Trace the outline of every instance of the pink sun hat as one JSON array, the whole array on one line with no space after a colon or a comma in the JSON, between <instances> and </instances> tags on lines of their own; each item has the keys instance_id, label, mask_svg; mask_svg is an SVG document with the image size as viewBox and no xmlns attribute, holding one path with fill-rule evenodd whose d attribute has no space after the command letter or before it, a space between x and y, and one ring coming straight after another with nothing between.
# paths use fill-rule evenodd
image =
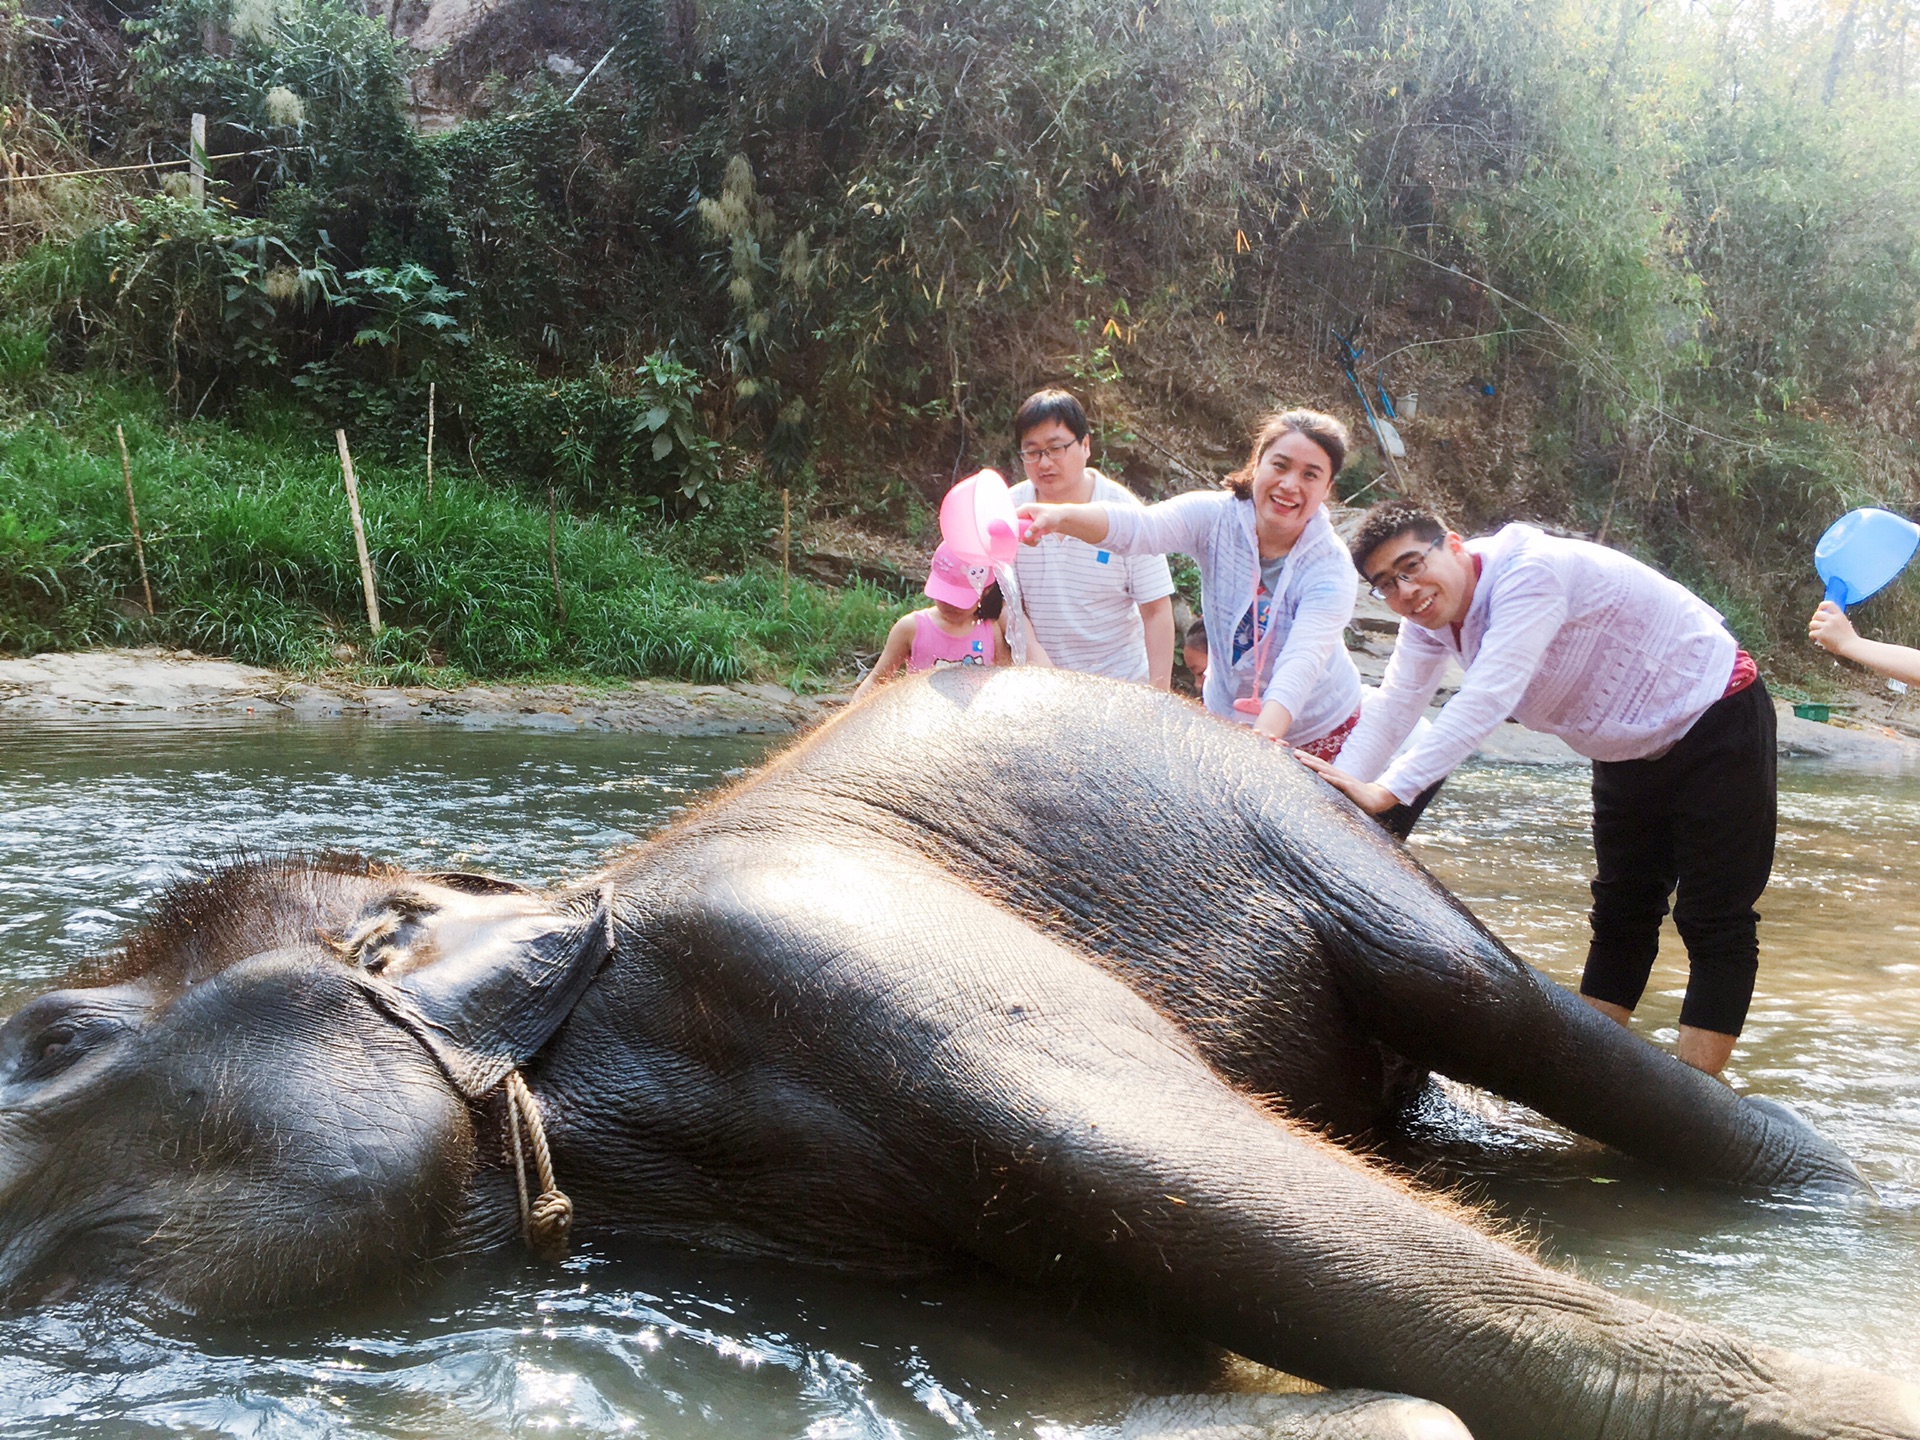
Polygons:
<instances>
[{"instance_id":1,"label":"pink sun hat","mask_svg":"<svg viewBox=\"0 0 1920 1440\"><path fill-rule=\"evenodd\" d=\"M971 611L978 603L989 577L989 569L984 566L970 566L957 555L948 544L942 543L932 557L924 592L929 598Z\"/></svg>"}]
</instances>

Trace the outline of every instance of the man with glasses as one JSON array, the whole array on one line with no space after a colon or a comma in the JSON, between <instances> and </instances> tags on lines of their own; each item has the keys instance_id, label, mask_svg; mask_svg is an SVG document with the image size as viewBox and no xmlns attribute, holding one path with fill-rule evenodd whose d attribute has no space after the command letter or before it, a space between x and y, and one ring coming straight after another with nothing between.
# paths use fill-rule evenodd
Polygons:
<instances>
[{"instance_id":1,"label":"man with glasses","mask_svg":"<svg viewBox=\"0 0 1920 1440\"><path fill-rule=\"evenodd\" d=\"M1690 978L1680 1018L1679 1059L1711 1075L1723 1070L1746 1017L1757 968L1757 900L1768 882L1774 850L1777 797L1774 710L1754 665L1711 607L1675 582L1620 552L1514 523L1487 537L1464 541L1424 510L1393 501L1369 511L1349 547L1356 567L1403 622L1383 680L1333 765L1301 757L1369 814L1382 815L1436 784L1509 716L1531 729L1558 735L1593 762L1595 877L1591 943L1580 992L1596 1009L1627 1025L1647 983L1669 901L1689 958ZM1465 666L1464 680L1424 735L1404 746L1453 659Z\"/></svg>"},{"instance_id":2,"label":"man with glasses","mask_svg":"<svg viewBox=\"0 0 1920 1440\"><path fill-rule=\"evenodd\" d=\"M1041 646L1056 667L1152 684L1163 691L1170 686L1174 645L1172 602L1175 587L1164 555L1121 556L1069 536L1048 534L1036 545L1020 547L1015 572L1024 607ZM1012 503L1140 505L1130 490L1090 467L1090 428L1082 405L1066 391L1047 388L1026 399L1015 416L1014 431L1025 480L1011 488Z\"/></svg>"}]
</instances>

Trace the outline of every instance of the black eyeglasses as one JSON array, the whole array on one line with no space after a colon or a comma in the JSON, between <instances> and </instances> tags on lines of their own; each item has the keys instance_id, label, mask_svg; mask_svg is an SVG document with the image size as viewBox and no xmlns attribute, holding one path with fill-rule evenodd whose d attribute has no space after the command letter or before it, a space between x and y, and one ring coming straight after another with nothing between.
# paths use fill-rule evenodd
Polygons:
<instances>
[{"instance_id":1,"label":"black eyeglasses","mask_svg":"<svg viewBox=\"0 0 1920 1440\"><path fill-rule=\"evenodd\" d=\"M1043 448L1023 448L1018 451L1021 460L1028 466L1038 465L1045 460L1055 460L1080 442L1076 440L1054 443Z\"/></svg>"},{"instance_id":2,"label":"black eyeglasses","mask_svg":"<svg viewBox=\"0 0 1920 1440\"><path fill-rule=\"evenodd\" d=\"M1425 547L1421 553L1396 570L1374 578L1369 587L1369 592L1374 598L1385 601L1404 584L1411 584L1421 576L1427 567L1429 555L1446 542L1444 536Z\"/></svg>"}]
</instances>

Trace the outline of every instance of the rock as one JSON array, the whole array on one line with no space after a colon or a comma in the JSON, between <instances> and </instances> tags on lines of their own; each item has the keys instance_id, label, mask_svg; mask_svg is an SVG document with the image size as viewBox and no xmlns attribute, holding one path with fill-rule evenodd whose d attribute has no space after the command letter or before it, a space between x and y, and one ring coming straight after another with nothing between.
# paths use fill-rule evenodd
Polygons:
<instances>
[{"instance_id":1,"label":"rock","mask_svg":"<svg viewBox=\"0 0 1920 1440\"><path fill-rule=\"evenodd\" d=\"M1827 761L1853 768L1899 770L1920 764L1920 746L1888 728L1867 729L1805 720L1793 715L1790 703L1777 700L1778 748L1781 758Z\"/></svg>"},{"instance_id":2,"label":"rock","mask_svg":"<svg viewBox=\"0 0 1920 1440\"><path fill-rule=\"evenodd\" d=\"M1523 764L1587 764L1586 760L1559 737L1532 731L1510 721L1502 724L1484 741L1476 752L1477 758L1498 763Z\"/></svg>"},{"instance_id":3,"label":"rock","mask_svg":"<svg viewBox=\"0 0 1920 1440\"><path fill-rule=\"evenodd\" d=\"M1137 1403L1119 1425L1119 1440L1473 1440L1466 1428L1452 1412L1438 1405L1404 1396L1356 1390L1290 1395L1209 1394L1150 1398Z\"/></svg>"},{"instance_id":4,"label":"rock","mask_svg":"<svg viewBox=\"0 0 1920 1440\"><path fill-rule=\"evenodd\" d=\"M763 700L769 703L783 705L795 703L799 698L792 690L780 685L764 683L736 682L727 688L735 693L752 698Z\"/></svg>"}]
</instances>

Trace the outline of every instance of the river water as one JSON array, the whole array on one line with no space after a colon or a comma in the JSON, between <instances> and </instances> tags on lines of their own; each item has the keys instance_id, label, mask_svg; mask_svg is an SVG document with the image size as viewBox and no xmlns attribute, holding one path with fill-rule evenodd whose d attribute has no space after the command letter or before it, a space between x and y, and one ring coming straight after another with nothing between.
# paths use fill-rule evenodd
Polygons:
<instances>
[{"instance_id":1,"label":"river water","mask_svg":"<svg viewBox=\"0 0 1920 1440\"><path fill-rule=\"evenodd\" d=\"M860 1437L1032 1436L1052 1440L1109 1435L1136 1395L1206 1387L1209 1361L1184 1344L977 1283L898 1287L671 1253L611 1262L586 1253L557 1271L502 1255L399 1307L301 1325L216 1330L79 1302L0 1319L0 1436L489 1436L496 1435ZM1821 1204L1690 1189L1606 1160L1525 1177L1466 1177L1470 1189L1591 1280L1812 1354L1920 1377L1920 776L1845 776L1791 767L1783 777L1780 859L1766 900L1761 987L1731 1080L1793 1104L1851 1152L1881 1193L1880 1204ZM248 850L350 848L419 867L484 869L535 883L572 877L761 757L765 741L282 723L152 727L95 721L0 728L0 1014L103 947L139 916L143 898L195 862ZM1415 835L1420 856L1527 959L1571 983L1584 953L1587 806L1584 769L1472 766L1457 775ZM1639 1023L1670 1044L1685 970L1671 933Z\"/></svg>"}]
</instances>

